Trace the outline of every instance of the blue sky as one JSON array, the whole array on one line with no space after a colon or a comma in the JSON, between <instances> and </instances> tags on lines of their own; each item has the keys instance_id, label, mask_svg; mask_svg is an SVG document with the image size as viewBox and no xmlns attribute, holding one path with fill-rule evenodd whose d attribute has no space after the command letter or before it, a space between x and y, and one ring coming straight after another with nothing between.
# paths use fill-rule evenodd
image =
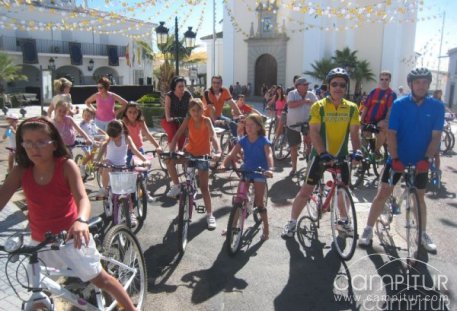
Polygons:
<instances>
[{"instance_id":1,"label":"blue sky","mask_svg":"<svg viewBox=\"0 0 457 311\"><path fill-rule=\"evenodd\" d=\"M430 68L437 69L438 64L439 48L442 24L442 15L445 10L446 14L445 25L443 35L443 43L441 51L441 57L446 55L448 50L457 46L457 0L424 0L424 5L418 16L419 20L417 24L415 51L424 55L419 60L419 65L422 64ZM147 0L148 4L155 2L155 5L145 6L139 9L136 6L135 13L129 16L154 22L165 21L171 33L174 28L174 17L178 15L180 26L179 35L182 36L189 26L193 26L195 30L198 26L197 38L207 35L212 34L212 24L213 0L176 0L172 1L160 0ZM121 5L122 1L118 0L87 0L90 7L95 8L114 11L125 15L128 9ZM223 4L222 0L216 0L216 31L222 30L222 25L218 22L222 19L223 13ZM123 0L133 7L140 3L146 3L146 0ZM447 58L443 57L441 60L440 70L447 70ZM249 2L254 0L235 0L242 2ZM189 5L189 3L198 3L195 5ZM401 0L407 2L413 0ZM391 0L394 2L399 0Z\"/></svg>"}]
</instances>

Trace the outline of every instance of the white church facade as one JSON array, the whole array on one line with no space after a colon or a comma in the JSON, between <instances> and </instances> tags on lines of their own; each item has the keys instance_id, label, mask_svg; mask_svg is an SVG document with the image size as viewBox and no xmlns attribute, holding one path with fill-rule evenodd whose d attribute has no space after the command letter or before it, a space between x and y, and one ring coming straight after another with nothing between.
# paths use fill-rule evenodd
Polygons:
<instances>
[{"instance_id":1,"label":"white church facade","mask_svg":"<svg viewBox=\"0 0 457 311\"><path fill-rule=\"evenodd\" d=\"M417 11L413 8L405 12L403 7L391 7L398 4L391 4L387 7L378 6L371 8L372 15L371 19L367 17L365 22L357 21L355 15L369 14L367 9L368 1L353 1L352 7L345 1L338 2L326 0L315 2L322 11L309 7L287 7L284 1L229 0L225 2L223 24L223 68L214 73L223 76L225 86L237 82L243 85L251 84L255 95L259 95L262 83L269 85L278 84L285 86L291 85L293 76L312 70L311 64L323 58L328 58L334 55L335 50L341 50L347 47L353 51L357 51L358 60L367 60L376 78L383 69L392 72L391 87L395 89L400 85L406 85L406 75L415 65L415 55L414 50L416 26L415 21ZM376 81L365 82L363 84L363 90L368 91L376 85ZM211 43L208 39L208 68L211 68ZM312 83L321 84L321 82L308 77ZM378 17L380 11L389 16Z\"/></svg>"}]
</instances>

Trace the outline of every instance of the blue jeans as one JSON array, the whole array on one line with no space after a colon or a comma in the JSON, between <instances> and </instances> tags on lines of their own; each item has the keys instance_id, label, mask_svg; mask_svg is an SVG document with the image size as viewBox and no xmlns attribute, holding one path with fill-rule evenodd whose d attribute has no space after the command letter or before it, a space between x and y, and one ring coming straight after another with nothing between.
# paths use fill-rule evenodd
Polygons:
<instances>
[{"instance_id":1,"label":"blue jeans","mask_svg":"<svg viewBox=\"0 0 457 311\"><path fill-rule=\"evenodd\" d=\"M221 115L221 116L216 119L218 120L222 120L226 122L227 122L228 125L231 132L233 136L233 137L237 137L237 126L236 122L235 122L228 117Z\"/></svg>"}]
</instances>

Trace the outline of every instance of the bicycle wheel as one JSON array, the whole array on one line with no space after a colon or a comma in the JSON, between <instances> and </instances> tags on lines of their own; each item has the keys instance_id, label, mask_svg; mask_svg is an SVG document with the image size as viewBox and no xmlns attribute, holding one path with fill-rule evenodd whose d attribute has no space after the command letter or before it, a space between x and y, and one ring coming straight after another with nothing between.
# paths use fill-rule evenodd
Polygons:
<instances>
[{"instance_id":1,"label":"bicycle wheel","mask_svg":"<svg viewBox=\"0 0 457 311\"><path fill-rule=\"evenodd\" d=\"M78 167L80 167L84 164L83 163L84 158L82 154L77 154L74 160ZM84 169L85 173L84 176L81 175L83 182L86 182L88 178L87 170L87 166L85 164Z\"/></svg>"},{"instance_id":2,"label":"bicycle wheel","mask_svg":"<svg viewBox=\"0 0 457 311\"><path fill-rule=\"evenodd\" d=\"M168 152L168 135L165 133L163 133L160 137L159 141L159 145L163 151L164 152ZM166 164L165 163L161 157L158 157L159 163L160 166L162 170L167 170Z\"/></svg>"},{"instance_id":3,"label":"bicycle wheel","mask_svg":"<svg viewBox=\"0 0 457 311\"><path fill-rule=\"evenodd\" d=\"M322 198L321 195L322 192L321 187L323 187L323 185L319 183L320 184L316 185L306 205L309 218L314 222L318 221L320 219L321 213Z\"/></svg>"},{"instance_id":4,"label":"bicycle wheel","mask_svg":"<svg viewBox=\"0 0 457 311\"><path fill-rule=\"evenodd\" d=\"M190 207L190 197L186 191L182 191L179 198L179 202L178 225L178 235L179 251L183 254L187 245L188 237L188 229L190 220L189 218L191 205Z\"/></svg>"},{"instance_id":5,"label":"bicycle wheel","mask_svg":"<svg viewBox=\"0 0 457 311\"><path fill-rule=\"evenodd\" d=\"M97 168L94 173L95 173L95 178L97 182L98 187L101 188L102 188L102 184L101 171L102 168Z\"/></svg>"},{"instance_id":6,"label":"bicycle wheel","mask_svg":"<svg viewBox=\"0 0 457 311\"><path fill-rule=\"evenodd\" d=\"M268 128L268 138L271 142L274 139L276 126L276 122L274 118L270 121Z\"/></svg>"},{"instance_id":7,"label":"bicycle wheel","mask_svg":"<svg viewBox=\"0 0 457 311\"><path fill-rule=\"evenodd\" d=\"M255 208L253 212L253 217L256 224L259 226L262 221L261 217L257 208ZM266 183L265 186L264 199L263 197L264 208L267 208L268 202L268 183Z\"/></svg>"},{"instance_id":8,"label":"bicycle wheel","mask_svg":"<svg viewBox=\"0 0 457 311\"><path fill-rule=\"evenodd\" d=\"M147 207L148 197L147 192L144 181L140 179L137 182L136 200L135 205L135 213L137 217L138 221L137 231L138 229L142 227L143 223L146 218L147 212Z\"/></svg>"},{"instance_id":9,"label":"bicycle wheel","mask_svg":"<svg viewBox=\"0 0 457 311\"><path fill-rule=\"evenodd\" d=\"M118 205L117 211L114 216L115 216L115 225L120 224L124 224L129 228L131 228L131 222L129 200L127 197L124 197L119 199L117 203Z\"/></svg>"},{"instance_id":10,"label":"bicycle wheel","mask_svg":"<svg viewBox=\"0 0 457 311\"><path fill-rule=\"evenodd\" d=\"M138 309L143 309L144 302L147 291L147 271L144 256L140 245L137 239L128 228L122 225L118 225L109 229L103 241L101 254L103 255L101 262L104 269L121 283L126 290L130 298ZM112 308L117 304L108 293L103 292L104 299L106 308ZM131 283L127 286L129 280ZM123 263L122 265L115 262Z\"/></svg>"},{"instance_id":11,"label":"bicycle wheel","mask_svg":"<svg viewBox=\"0 0 457 311\"><path fill-rule=\"evenodd\" d=\"M453 150L455 145L455 137L454 133L450 130L448 132L450 136L451 140L450 149L449 151Z\"/></svg>"},{"instance_id":12,"label":"bicycle wheel","mask_svg":"<svg viewBox=\"0 0 457 311\"><path fill-rule=\"evenodd\" d=\"M227 155L230 151L230 137L231 135L227 132L222 132L220 136L220 145L222 153L222 156Z\"/></svg>"},{"instance_id":13,"label":"bicycle wheel","mask_svg":"<svg viewBox=\"0 0 457 311\"><path fill-rule=\"evenodd\" d=\"M288 145L287 138L284 132L277 137L276 136L273 142L273 155L275 159L280 161L285 159L289 156L290 152L290 149Z\"/></svg>"},{"instance_id":14,"label":"bicycle wheel","mask_svg":"<svg viewBox=\"0 0 457 311\"><path fill-rule=\"evenodd\" d=\"M356 246L357 234L357 223L355 207L350 193L348 189L342 186L338 186L331 203L331 226L332 230L333 244L336 249L339 256L342 260L350 260L354 254Z\"/></svg>"},{"instance_id":15,"label":"bicycle wheel","mask_svg":"<svg viewBox=\"0 0 457 311\"><path fill-rule=\"evenodd\" d=\"M353 165L351 162L350 169L350 185L351 189L353 189L363 185L364 177L365 173L365 169L366 163L365 165L365 160L363 160L357 165Z\"/></svg>"},{"instance_id":16,"label":"bicycle wheel","mask_svg":"<svg viewBox=\"0 0 457 311\"><path fill-rule=\"evenodd\" d=\"M441 136L440 151L444 152L443 153L447 152L451 150L452 140L451 136L450 136L449 132L445 131L443 131Z\"/></svg>"},{"instance_id":17,"label":"bicycle wheel","mask_svg":"<svg viewBox=\"0 0 457 311\"><path fill-rule=\"evenodd\" d=\"M233 256L240 250L243 232L244 219L243 214L243 207L241 203L236 203L232 208L227 226L226 241L227 251L230 256Z\"/></svg>"},{"instance_id":18,"label":"bicycle wheel","mask_svg":"<svg viewBox=\"0 0 457 311\"><path fill-rule=\"evenodd\" d=\"M416 189L412 188L407 193L400 206L401 214L396 216L396 230L405 243L407 268L413 267L419 255L419 251L422 234L421 227L421 217L418 197Z\"/></svg>"}]
</instances>

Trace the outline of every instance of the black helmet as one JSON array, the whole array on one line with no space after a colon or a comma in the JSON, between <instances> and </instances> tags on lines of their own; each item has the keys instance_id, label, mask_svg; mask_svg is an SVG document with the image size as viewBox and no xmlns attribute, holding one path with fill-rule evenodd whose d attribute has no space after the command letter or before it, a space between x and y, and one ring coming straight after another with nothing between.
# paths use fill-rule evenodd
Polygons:
<instances>
[{"instance_id":1,"label":"black helmet","mask_svg":"<svg viewBox=\"0 0 457 311\"><path fill-rule=\"evenodd\" d=\"M330 82L333 78L337 77L341 77L345 79L347 84L349 81L349 76L346 70L342 68L338 67L333 69L327 74L326 79L327 84L330 84Z\"/></svg>"},{"instance_id":2,"label":"black helmet","mask_svg":"<svg viewBox=\"0 0 457 311\"><path fill-rule=\"evenodd\" d=\"M417 79L427 79L431 84L432 79L432 75L430 71L426 68L418 68L414 69L408 74L407 79L408 84Z\"/></svg>"}]
</instances>

